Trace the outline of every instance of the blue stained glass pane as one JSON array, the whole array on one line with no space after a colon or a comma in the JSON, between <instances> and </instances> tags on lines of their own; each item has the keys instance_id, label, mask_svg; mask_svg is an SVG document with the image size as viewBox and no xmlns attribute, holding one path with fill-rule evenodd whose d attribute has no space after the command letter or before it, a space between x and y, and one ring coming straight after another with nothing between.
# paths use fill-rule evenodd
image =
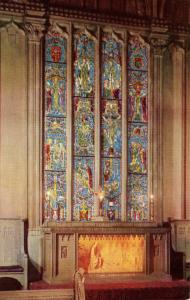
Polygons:
<instances>
[{"instance_id":1,"label":"blue stained glass pane","mask_svg":"<svg viewBox=\"0 0 190 300\"><path fill-rule=\"evenodd\" d=\"M46 171L44 181L45 189L44 212L44 219L47 220L62 221L66 219L66 174L61 172L56 172Z\"/></svg>"},{"instance_id":2,"label":"blue stained glass pane","mask_svg":"<svg viewBox=\"0 0 190 300\"><path fill-rule=\"evenodd\" d=\"M121 77L122 79L121 72L122 74L121 65L121 44L116 41L111 37L107 34L104 34L102 42L102 97L108 99L121 99Z\"/></svg>"},{"instance_id":3,"label":"blue stained glass pane","mask_svg":"<svg viewBox=\"0 0 190 300\"><path fill-rule=\"evenodd\" d=\"M95 45L93 40L86 35L79 32L78 34L75 34L74 39L74 96L87 97L92 97L94 94L94 88L95 72L94 57Z\"/></svg>"},{"instance_id":4,"label":"blue stained glass pane","mask_svg":"<svg viewBox=\"0 0 190 300\"><path fill-rule=\"evenodd\" d=\"M53 35L48 35L46 36L45 45L45 60L50 62L59 63L65 63L66 61L66 39L60 36L60 34L53 33L55 34Z\"/></svg>"},{"instance_id":5,"label":"blue stained glass pane","mask_svg":"<svg viewBox=\"0 0 190 300\"><path fill-rule=\"evenodd\" d=\"M102 159L102 185L103 187L107 197L112 198L113 198L121 194L121 185L120 181L121 173L121 161L120 159L110 158L106 158Z\"/></svg>"},{"instance_id":6,"label":"blue stained glass pane","mask_svg":"<svg viewBox=\"0 0 190 300\"><path fill-rule=\"evenodd\" d=\"M92 100L91 99L83 98L75 98L74 101L74 121L75 126L74 128L75 132L74 149L75 155L85 156L86 155L94 155L94 113L93 109Z\"/></svg>"},{"instance_id":7,"label":"blue stained glass pane","mask_svg":"<svg viewBox=\"0 0 190 300\"><path fill-rule=\"evenodd\" d=\"M54 32L53 34L47 34L45 40L45 72L44 76L45 82L45 111L44 134L44 199L43 216L44 220L63 221L66 219L66 147L66 99L67 69L66 61L67 59L67 42L65 38L58 33Z\"/></svg>"},{"instance_id":8,"label":"blue stained glass pane","mask_svg":"<svg viewBox=\"0 0 190 300\"><path fill-rule=\"evenodd\" d=\"M65 116L66 114L66 65L59 64L47 63L45 67L45 89L46 107L45 105L46 112L46 116Z\"/></svg>"},{"instance_id":9,"label":"blue stained glass pane","mask_svg":"<svg viewBox=\"0 0 190 300\"><path fill-rule=\"evenodd\" d=\"M48 170L64 171L66 168L66 128L65 119L59 118L46 118L45 127L45 150L44 148L45 154L45 169Z\"/></svg>"},{"instance_id":10,"label":"blue stained glass pane","mask_svg":"<svg viewBox=\"0 0 190 300\"><path fill-rule=\"evenodd\" d=\"M148 104L147 100L148 96L148 51L146 46L141 42L139 38L134 36L129 38L128 45L128 221L141 221L148 220L148 141Z\"/></svg>"},{"instance_id":11,"label":"blue stained glass pane","mask_svg":"<svg viewBox=\"0 0 190 300\"><path fill-rule=\"evenodd\" d=\"M148 55L148 51L146 46L142 44L138 37L133 37L129 39L128 48L128 68L134 70L148 71L148 64L147 59Z\"/></svg>"},{"instance_id":12,"label":"blue stained glass pane","mask_svg":"<svg viewBox=\"0 0 190 300\"><path fill-rule=\"evenodd\" d=\"M147 154L148 134L148 130L147 125L133 124L129 124L128 131L128 166L129 172L136 173L143 173L143 174L147 173Z\"/></svg>"},{"instance_id":13,"label":"blue stained glass pane","mask_svg":"<svg viewBox=\"0 0 190 300\"><path fill-rule=\"evenodd\" d=\"M102 101L102 127L101 131L102 135L102 155L107 156L121 156L122 141L121 130L122 126L121 111L121 102L116 100L113 100L109 101Z\"/></svg>"},{"instance_id":14,"label":"blue stained glass pane","mask_svg":"<svg viewBox=\"0 0 190 300\"><path fill-rule=\"evenodd\" d=\"M131 221L144 221L148 220L148 192L147 188L148 184L148 177L145 175L129 174L128 179L128 220Z\"/></svg>"},{"instance_id":15,"label":"blue stained glass pane","mask_svg":"<svg viewBox=\"0 0 190 300\"><path fill-rule=\"evenodd\" d=\"M148 111L147 102L148 85L147 78L147 72L130 71L128 75L128 84L129 88L128 103L128 121L137 122L147 122L148 120L148 114L147 109Z\"/></svg>"},{"instance_id":16,"label":"blue stained glass pane","mask_svg":"<svg viewBox=\"0 0 190 300\"><path fill-rule=\"evenodd\" d=\"M73 214L73 219L76 220L86 221L91 220L91 217L94 216L94 162L94 158L90 158L80 157L79 158L75 157L74 162L74 193Z\"/></svg>"}]
</instances>

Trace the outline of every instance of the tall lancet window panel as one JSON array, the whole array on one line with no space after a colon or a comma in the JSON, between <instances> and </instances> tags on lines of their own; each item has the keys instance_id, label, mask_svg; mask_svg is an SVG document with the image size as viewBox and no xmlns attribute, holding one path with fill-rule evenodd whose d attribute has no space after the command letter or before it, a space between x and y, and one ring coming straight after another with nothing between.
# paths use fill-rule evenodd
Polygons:
<instances>
[{"instance_id":1,"label":"tall lancet window panel","mask_svg":"<svg viewBox=\"0 0 190 300\"><path fill-rule=\"evenodd\" d=\"M128 86L128 221L146 221L149 219L148 208L148 49L138 37L131 36L128 41L128 62L127 66Z\"/></svg>"},{"instance_id":2,"label":"tall lancet window panel","mask_svg":"<svg viewBox=\"0 0 190 300\"><path fill-rule=\"evenodd\" d=\"M67 65L67 42L65 38L58 33L51 34L47 34L45 41L45 101L44 144L44 191L43 214L44 221L52 220L57 221L62 221L66 219L66 153L67 149L66 140L66 105Z\"/></svg>"},{"instance_id":3,"label":"tall lancet window panel","mask_svg":"<svg viewBox=\"0 0 190 300\"><path fill-rule=\"evenodd\" d=\"M118 220L121 218L121 163L122 141L122 97L121 93L122 79L122 62L121 55L122 47L117 37L110 33L103 32L101 42L101 99L100 103L101 109L101 173L102 187L105 194L105 198L103 204L103 215L111 221Z\"/></svg>"},{"instance_id":4,"label":"tall lancet window panel","mask_svg":"<svg viewBox=\"0 0 190 300\"><path fill-rule=\"evenodd\" d=\"M73 173L74 177L73 192L73 204L72 206L73 210L72 214L74 220L85 221L90 221L94 214L94 157L95 150L94 147L94 105L95 83L95 43L91 35L81 30L76 30L74 34L73 51L73 127L74 145L73 156L74 164Z\"/></svg>"}]
</instances>

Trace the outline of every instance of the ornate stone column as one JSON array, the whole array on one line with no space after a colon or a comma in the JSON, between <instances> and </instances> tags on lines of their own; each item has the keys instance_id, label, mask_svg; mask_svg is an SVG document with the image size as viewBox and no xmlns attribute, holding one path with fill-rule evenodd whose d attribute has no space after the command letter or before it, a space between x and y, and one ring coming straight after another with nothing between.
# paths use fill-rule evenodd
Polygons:
<instances>
[{"instance_id":1,"label":"ornate stone column","mask_svg":"<svg viewBox=\"0 0 190 300\"><path fill-rule=\"evenodd\" d=\"M190 41L187 42L185 61L186 69L186 107L185 105L186 113L186 138L185 149L186 153L185 158L186 158L185 163L186 173L185 180L186 198L185 205L186 203L185 217L188 219L190 219L190 166L190 140L190 83Z\"/></svg>"},{"instance_id":2,"label":"ornate stone column","mask_svg":"<svg viewBox=\"0 0 190 300\"><path fill-rule=\"evenodd\" d=\"M170 212L171 216L176 219L183 219L185 210L184 203L184 168L185 170L184 161L184 135L185 115L184 106L185 86L184 82L185 76L184 70L185 72L185 54L182 43L176 42L170 46L172 55L173 74L173 105L173 148L172 146L173 170L172 178L173 180L172 189L172 193L173 197L171 207L173 208Z\"/></svg>"},{"instance_id":3,"label":"ornate stone column","mask_svg":"<svg viewBox=\"0 0 190 300\"><path fill-rule=\"evenodd\" d=\"M28 250L30 259L29 272L32 277L32 280L37 280L41 273L42 268L43 238L43 233L40 227L42 223L42 149L42 132L43 113L42 80L43 76L42 71L42 40L44 29L43 24L38 24L26 23L25 28L28 38L28 93L27 97L28 101L28 154L28 220L29 224L28 241Z\"/></svg>"},{"instance_id":4,"label":"ornate stone column","mask_svg":"<svg viewBox=\"0 0 190 300\"><path fill-rule=\"evenodd\" d=\"M176 219L184 218L184 191L184 175L185 177L184 168L184 157L185 149L184 151L185 117L185 112L184 108L185 98L185 89L184 80L185 76L184 51L178 41L176 41L171 43L164 55L163 92L163 162L163 197L164 217L165 221L169 217Z\"/></svg>"},{"instance_id":5,"label":"ornate stone column","mask_svg":"<svg viewBox=\"0 0 190 300\"><path fill-rule=\"evenodd\" d=\"M162 137L163 131L162 123L163 119L162 111L163 105L163 88L162 83L163 77L163 53L167 43L168 37L165 33L151 33L151 61L152 65L151 69L152 87L151 91L152 105L151 117L152 119L152 128L151 132L152 136L151 138L152 142L152 187L153 203L150 204L153 205L153 216L150 218L157 223L162 223L163 219L163 141Z\"/></svg>"},{"instance_id":6,"label":"ornate stone column","mask_svg":"<svg viewBox=\"0 0 190 300\"><path fill-rule=\"evenodd\" d=\"M42 114L43 116L42 109L42 48L41 41L43 34L44 26L39 24L25 23L25 30L27 31L28 39L28 213L29 227L34 228L40 225L42 221L41 217L42 217L41 209L42 205L41 201L42 197L42 189L41 185L42 171L42 119L43 121Z\"/></svg>"}]
</instances>

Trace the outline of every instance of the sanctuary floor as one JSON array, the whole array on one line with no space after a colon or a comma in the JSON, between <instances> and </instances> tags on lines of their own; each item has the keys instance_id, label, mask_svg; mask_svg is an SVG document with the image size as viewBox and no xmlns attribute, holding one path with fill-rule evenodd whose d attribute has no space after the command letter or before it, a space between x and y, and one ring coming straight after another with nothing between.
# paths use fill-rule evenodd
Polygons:
<instances>
[{"instance_id":1,"label":"sanctuary floor","mask_svg":"<svg viewBox=\"0 0 190 300\"><path fill-rule=\"evenodd\" d=\"M149 300L185 300L190 298L190 282L184 280L172 281L174 280L152 281L117 281L94 281L92 280L85 283L86 296L86 300ZM30 287L32 289L38 290L39 289L67 289L72 288L72 284L56 284L50 285L42 281L40 282L32 283Z\"/></svg>"},{"instance_id":2,"label":"sanctuary floor","mask_svg":"<svg viewBox=\"0 0 190 300\"><path fill-rule=\"evenodd\" d=\"M186 300L190 298L190 282L184 280L176 281L169 280L159 281L121 281L123 282L109 280L109 282L102 281L96 282L90 281L92 282L87 281L85 284L86 296L86 300ZM0 300L74 300L74 291L71 283L69 284L58 284L50 285L42 281L38 281L30 284L30 290L4 291L0 291Z\"/></svg>"}]
</instances>

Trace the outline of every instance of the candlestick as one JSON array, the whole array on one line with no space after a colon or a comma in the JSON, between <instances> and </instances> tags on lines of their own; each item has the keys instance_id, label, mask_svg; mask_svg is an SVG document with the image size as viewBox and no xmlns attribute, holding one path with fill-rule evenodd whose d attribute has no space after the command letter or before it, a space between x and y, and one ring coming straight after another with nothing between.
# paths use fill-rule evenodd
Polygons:
<instances>
[{"instance_id":1,"label":"candlestick","mask_svg":"<svg viewBox=\"0 0 190 300\"><path fill-rule=\"evenodd\" d=\"M154 219L154 196L152 193L150 196L150 220L153 221Z\"/></svg>"}]
</instances>

